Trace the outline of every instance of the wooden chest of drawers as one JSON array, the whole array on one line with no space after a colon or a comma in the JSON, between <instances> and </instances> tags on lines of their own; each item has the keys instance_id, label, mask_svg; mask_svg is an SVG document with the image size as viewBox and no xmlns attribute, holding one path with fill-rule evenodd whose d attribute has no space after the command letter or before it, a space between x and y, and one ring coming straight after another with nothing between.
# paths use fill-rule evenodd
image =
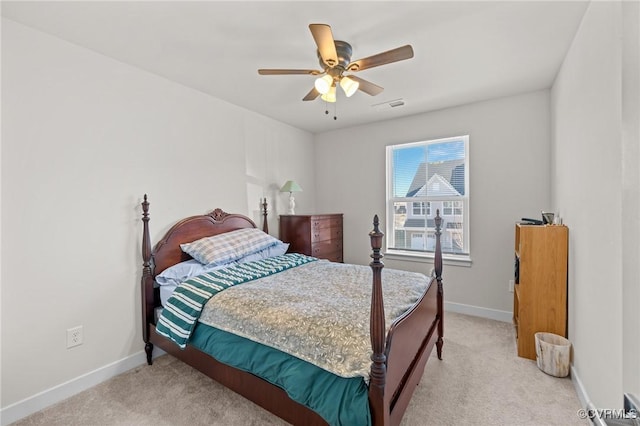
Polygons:
<instances>
[{"instance_id":1,"label":"wooden chest of drawers","mask_svg":"<svg viewBox=\"0 0 640 426\"><path fill-rule=\"evenodd\" d=\"M288 252L300 253L336 262L343 262L343 214L318 214L316 215L280 215L280 221L279 236L282 241L290 244Z\"/></svg>"}]
</instances>

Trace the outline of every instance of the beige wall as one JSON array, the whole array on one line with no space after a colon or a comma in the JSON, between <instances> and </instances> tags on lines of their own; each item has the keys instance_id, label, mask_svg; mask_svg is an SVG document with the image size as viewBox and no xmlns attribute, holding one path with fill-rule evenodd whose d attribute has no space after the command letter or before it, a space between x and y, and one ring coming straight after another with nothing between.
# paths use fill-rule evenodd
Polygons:
<instances>
[{"instance_id":1,"label":"beige wall","mask_svg":"<svg viewBox=\"0 0 640 426\"><path fill-rule=\"evenodd\" d=\"M259 222L258 199L266 195L273 204L271 229L277 233L277 212L285 213L287 199L276 190L286 179L296 179L303 188L314 188L313 139L312 135L4 19L2 31L2 408L142 351L139 299L141 216L139 204L144 193L149 193L152 235L156 241L174 220L220 207L231 212L245 213ZM66 350L66 328L84 325L84 345ZM299 204L314 210L313 191L299 194Z\"/></svg>"},{"instance_id":2,"label":"beige wall","mask_svg":"<svg viewBox=\"0 0 640 426\"><path fill-rule=\"evenodd\" d=\"M621 221L623 225L623 343L623 390L640 396L640 315L637 310L640 305L640 242L638 238L640 234L640 164L640 2L622 2L622 114L623 178L622 189L623 209Z\"/></svg>"},{"instance_id":3,"label":"beige wall","mask_svg":"<svg viewBox=\"0 0 640 426\"><path fill-rule=\"evenodd\" d=\"M638 236L640 232L638 206L640 156L638 152L638 81L640 74L638 63L638 24L640 20L637 5L625 6L619 2L591 2L552 89L554 202L570 229L569 258L569 337L574 346L573 370L585 392L584 397L600 408L621 408L623 392L640 392L639 306L640 300Z\"/></svg>"},{"instance_id":4,"label":"beige wall","mask_svg":"<svg viewBox=\"0 0 640 426\"><path fill-rule=\"evenodd\" d=\"M470 186L471 267L448 265L444 266L445 298L449 305L467 305L484 309L486 314L494 309L507 318L511 316L513 294L508 291L508 280L513 278L514 246L514 223L524 217L539 217L541 210L550 208L550 166L549 91L531 93L471 104L459 107L318 135L315 149L317 173L317 210L324 212L344 212L345 259L348 263L369 263L370 246L367 234L371 230L373 214L378 214L384 224L385 217L385 146L394 144L469 134ZM386 266L427 272L432 265L419 262L386 259Z\"/></svg>"}]
</instances>

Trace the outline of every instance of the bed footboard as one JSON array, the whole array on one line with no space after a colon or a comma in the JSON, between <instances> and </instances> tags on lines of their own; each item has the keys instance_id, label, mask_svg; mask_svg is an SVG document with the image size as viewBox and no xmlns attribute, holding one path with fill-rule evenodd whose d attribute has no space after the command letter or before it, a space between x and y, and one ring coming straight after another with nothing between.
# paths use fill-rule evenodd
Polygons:
<instances>
[{"instance_id":1,"label":"bed footboard","mask_svg":"<svg viewBox=\"0 0 640 426\"><path fill-rule=\"evenodd\" d=\"M426 363L439 337L438 332L438 326L440 318L438 314L438 295L436 282L432 280L430 287L418 304L407 314L393 324L387 336L387 371L385 388L390 414L390 425L398 425L423 374Z\"/></svg>"},{"instance_id":2,"label":"bed footboard","mask_svg":"<svg viewBox=\"0 0 640 426\"><path fill-rule=\"evenodd\" d=\"M441 275L442 271L442 259L440 241L441 229L441 218L437 210L435 219L436 227L436 243L434 263L435 276L431 279L428 289L419 301L407 312L393 323L385 339L384 305L382 300L381 273L383 266L380 251L383 234L379 230L378 216L374 216L374 228L370 234L373 253L371 265L373 272L371 307L371 337L373 353L370 377L369 400L374 425L398 425L423 374L426 363L435 344L439 359L442 355L443 335L443 292Z\"/></svg>"}]
</instances>

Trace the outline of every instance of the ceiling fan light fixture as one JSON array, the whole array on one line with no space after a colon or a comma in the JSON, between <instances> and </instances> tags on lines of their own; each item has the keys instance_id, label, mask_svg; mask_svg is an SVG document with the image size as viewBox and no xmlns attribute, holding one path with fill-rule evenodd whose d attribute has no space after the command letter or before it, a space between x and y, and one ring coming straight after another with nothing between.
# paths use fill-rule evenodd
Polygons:
<instances>
[{"instance_id":1,"label":"ceiling fan light fixture","mask_svg":"<svg viewBox=\"0 0 640 426\"><path fill-rule=\"evenodd\" d=\"M336 102L336 87L334 83L329 89L329 91L321 96L321 99L327 102L334 103Z\"/></svg>"},{"instance_id":2,"label":"ceiling fan light fixture","mask_svg":"<svg viewBox=\"0 0 640 426\"><path fill-rule=\"evenodd\" d=\"M344 91L347 97L350 97L358 90L359 86L359 82L352 79L346 76L344 76L340 81L340 85Z\"/></svg>"},{"instance_id":3,"label":"ceiling fan light fixture","mask_svg":"<svg viewBox=\"0 0 640 426\"><path fill-rule=\"evenodd\" d=\"M327 74L317 79L316 78L314 85L317 91L323 95L328 94L333 84L333 78L331 75Z\"/></svg>"}]
</instances>

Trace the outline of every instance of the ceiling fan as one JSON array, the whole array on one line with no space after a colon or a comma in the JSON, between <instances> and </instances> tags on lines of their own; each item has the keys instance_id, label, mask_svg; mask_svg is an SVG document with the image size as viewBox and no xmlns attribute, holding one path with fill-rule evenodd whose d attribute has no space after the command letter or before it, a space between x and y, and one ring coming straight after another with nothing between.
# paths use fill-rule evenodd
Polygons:
<instances>
[{"instance_id":1,"label":"ceiling fan","mask_svg":"<svg viewBox=\"0 0 640 426\"><path fill-rule=\"evenodd\" d=\"M316 75L321 76L315 80L314 88L304 97L302 101L309 101L314 100L319 96L327 102L336 102L336 89L338 85L343 89L347 97L351 96L358 90L373 96L381 93L384 89L380 86L351 74L360 71L382 65L412 58L414 53L410 44L351 62L352 48L346 41L334 40L330 26L325 24L310 24L309 28L317 46L317 54L322 70L304 69L259 69L258 74L263 75L286 75L297 74Z\"/></svg>"}]
</instances>

